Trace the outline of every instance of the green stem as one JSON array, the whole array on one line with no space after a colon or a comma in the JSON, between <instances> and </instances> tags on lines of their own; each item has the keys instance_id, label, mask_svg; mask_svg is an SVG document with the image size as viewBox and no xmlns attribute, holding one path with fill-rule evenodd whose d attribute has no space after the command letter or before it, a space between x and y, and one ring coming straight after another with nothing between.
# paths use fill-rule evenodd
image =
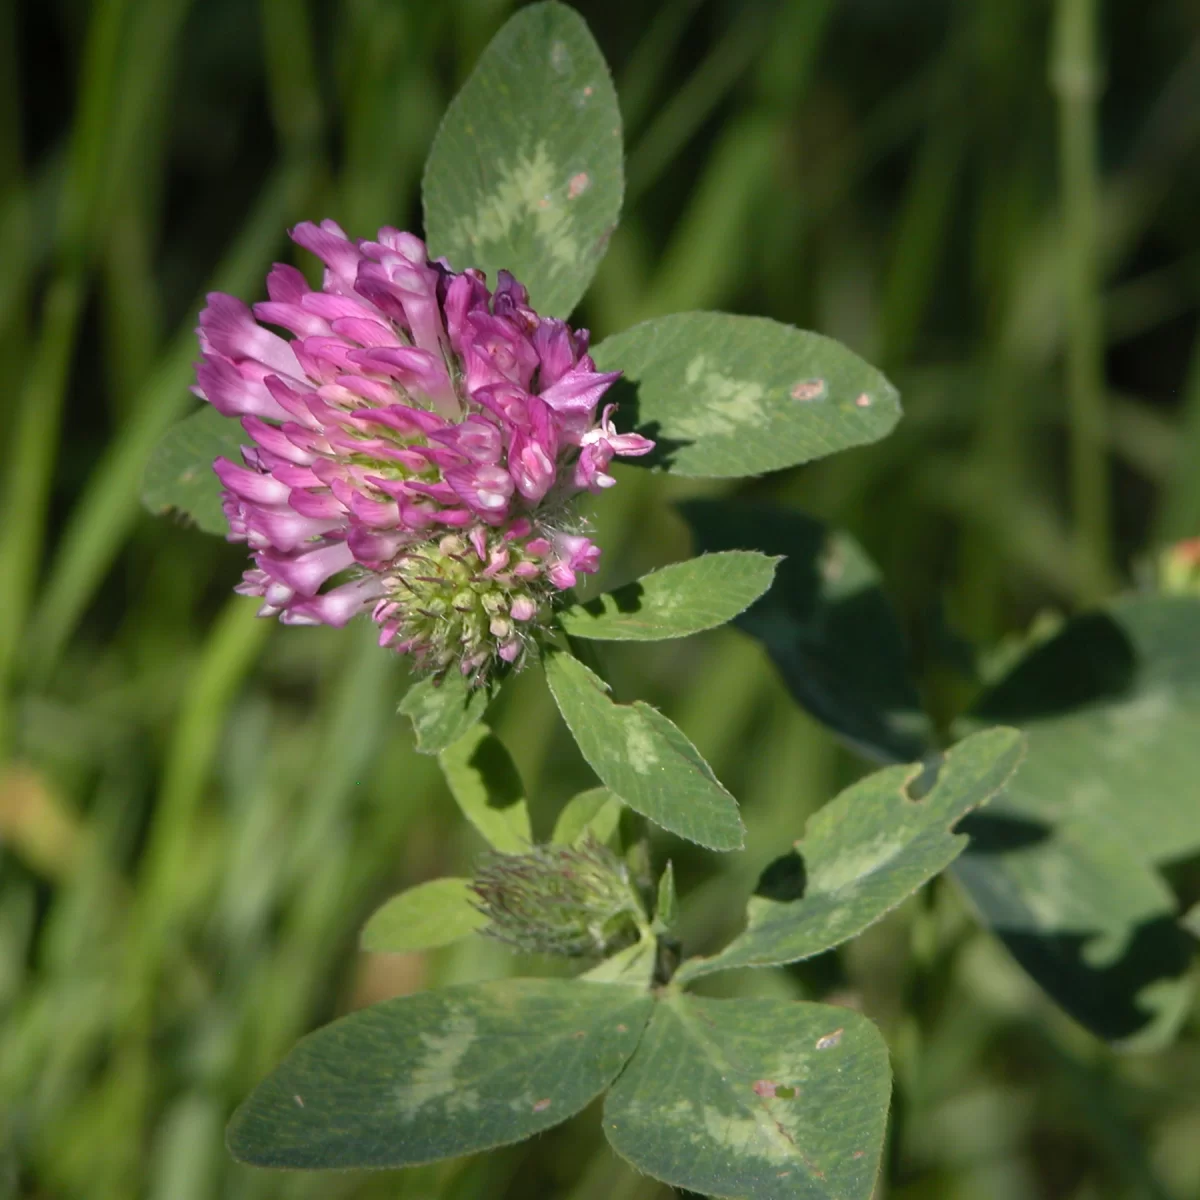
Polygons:
<instances>
[{"instance_id":1,"label":"green stem","mask_svg":"<svg viewBox=\"0 0 1200 1200\"><path fill-rule=\"evenodd\" d=\"M1096 44L1096 0L1057 0L1057 25L1050 77L1058 102L1062 237L1067 326L1066 333L1067 385L1071 442L1070 471L1080 600L1091 600L1113 577L1103 358L1104 351L1097 254L1099 181L1096 147L1096 114L1101 72Z\"/></svg>"}]
</instances>

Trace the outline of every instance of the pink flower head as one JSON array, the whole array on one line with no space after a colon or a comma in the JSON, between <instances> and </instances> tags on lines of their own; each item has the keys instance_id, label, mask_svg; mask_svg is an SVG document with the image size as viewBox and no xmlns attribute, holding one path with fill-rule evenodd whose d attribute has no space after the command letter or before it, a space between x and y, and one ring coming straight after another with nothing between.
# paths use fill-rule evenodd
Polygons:
<instances>
[{"instance_id":1,"label":"pink flower head","mask_svg":"<svg viewBox=\"0 0 1200 1200\"><path fill-rule=\"evenodd\" d=\"M418 665L440 674L454 665L477 684L501 664L518 664L557 592L574 586L578 574L595 572L600 552L571 519L572 497L616 483L607 470L614 457L646 455L654 444L640 435L615 432L610 404L597 419L601 398L620 373L598 371L587 352L588 334L533 312L525 288L503 270L493 293L479 271L453 272L443 260L429 262L424 244L412 235L384 227L374 240L351 241L333 221L296 226L291 237L325 263L322 287L313 291L297 269L277 264L266 279L269 299L250 308L234 297L212 293L200 318L196 392L227 416L239 418L249 438L241 464L217 459L231 541L246 541L254 562L237 590L264 599L260 613L294 624L342 624L367 611L381 627L381 643L414 656Z\"/></svg>"}]
</instances>

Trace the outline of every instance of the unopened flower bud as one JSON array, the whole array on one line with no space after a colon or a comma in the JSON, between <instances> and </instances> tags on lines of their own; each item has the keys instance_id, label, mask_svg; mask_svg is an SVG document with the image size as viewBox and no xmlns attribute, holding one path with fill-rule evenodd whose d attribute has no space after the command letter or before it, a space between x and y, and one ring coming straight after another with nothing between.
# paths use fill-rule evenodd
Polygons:
<instances>
[{"instance_id":1,"label":"unopened flower bud","mask_svg":"<svg viewBox=\"0 0 1200 1200\"><path fill-rule=\"evenodd\" d=\"M1168 547L1160 554L1158 565L1158 583L1161 591L1173 594L1200 594L1200 536L1179 541Z\"/></svg>"},{"instance_id":2,"label":"unopened flower bud","mask_svg":"<svg viewBox=\"0 0 1200 1200\"><path fill-rule=\"evenodd\" d=\"M541 845L521 855L491 854L481 862L472 885L480 909L490 922L483 932L523 951L572 956L604 956L634 941L646 918L622 860L593 838L587 838L575 846Z\"/></svg>"}]
</instances>

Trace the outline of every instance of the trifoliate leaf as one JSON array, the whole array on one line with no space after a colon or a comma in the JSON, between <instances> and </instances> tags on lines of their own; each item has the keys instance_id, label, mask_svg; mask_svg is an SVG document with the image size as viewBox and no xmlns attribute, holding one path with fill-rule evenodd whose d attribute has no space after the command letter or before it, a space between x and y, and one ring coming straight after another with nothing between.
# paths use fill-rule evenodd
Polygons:
<instances>
[{"instance_id":1,"label":"trifoliate leaf","mask_svg":"<svg viewBox=\"0 0 1200 1200\"><path fill-rule=\"evenodd\" d=\"M1016 958L1066 1010L1101 1036L1127 1045L1152 1046L1169 1038L1189 1006L1192 947L1177 922L1177 902L1157 868L1200 852L1200 633L1200 598L1137 595L1073 619L1053 638L1036 647L978 702L973 722L1007 721L1028 731L1028 759L1004 799L967 823L973 844L954 869L986 923L1002 937Z\"/></svg>"},{"instance_id":2,"label":"trifoliate leaf","mask_svg":"<svg viewBox=\"0 0 1200 1200\"><path fill-rule=\"evenodd\" d=\"M439 878L415 886L391 898L374 913L362 931L360 943L362 949L371 952L415 952L448 945L482 928L487 919L475 906L469 878Z\"/></svg>"},{"instance_id":3,"label":"trifoliate leaf","mask_svg":"<svg viewBox=\"0 0 1200 1200\"><path fill-rule=\"evenodd\" d=\"M492 696L486 688L472 688L458 672L450 671L440 680L429 678L414 683L401 701L398 711L410 717L413 724L417 751L427 754L437 754L462 736L483 717Z\"/></svg>"},{"instance_id":4,"label":"trifoliate leaf","mask_svg":"<svg viewBox=\"0 0 1200 1200\"><path fill-rule=\"evenodd\" d=\"M465 815L494 849L504 853L519 854L528 850L533 840L523 782L505 746L485 725L478 724L439 753L439 762L455 799Z\"/></svg>"},{"instance_id":5,"label":"trifoliate leaf","mask_svg":"<svg viewBox=\"0 0 1200 1200\"><path fill-rule=\"evenodd\" d=\"M628 806L668 830L708 848L722 850L741 848L744 830L733 798L718 782L707 763L681 731L660 712L641 702L623 706L612 701L602 680L568 653L551 651L544 658L547 676L554 698L585 759L609 789Z\"/></svg>"},{"instance_id":6,"label":"trifoliate leaf","mask_svg":"<svg viewBox=\"0 0 1200 1200\"><path fill-rule=\"evenodd\" d=\"M237 1110L228 1129L228 1146L236 1159L260 1166L298 1168L371 1168L402 1167L475 1152L523 1139L557 1124L579 1111L610 1084L635 1049L653 1001L632 988L598 987L577 981L521 979L460 986L391 1000L350 1014L303 1039Z\"/></svg>"},{"instance_id":7,"label":"trifoliate leaf","mask_svg":"<svg viewBox=\"0 0 1200 1200\"><path fill-rule=\"evenodd\" d=\"M707 999L669 991L656 1007L637 1052L605 1100L604 1131L615 1150L639 1170L676 1187L718 1197L752 1197L756 1200L869 1200L878 1170L889 1102L890 1080L887 1048L877 1029L861 1015L843 1008L766 999Z\"/></svg>"},{"instance_id":8,"label":"trifoliate leaf","mask_svg":"<svg viewBox=\"0 0 1200 1200\"><path fill-rule=\"evenodd\" d=\"M240 447L250 441L239 421L224 416L206 403L201 409L171 426L153 450L144 472L141 495L144 506L157 516L173 512L183 515L204 532L222 534L228 533L228 523L222 510L222 484L213 470L213 460L223 456L236 463L241 463Z\"/></svg>"},{"instance_id":9,"label":"trifoliate leaf","mask_svg":"<svg viewBox=\"0 0 1200 1200\"><path fill-rule=\"evenodd\" d=\"M929 748L929 724L909 673L906 647L895 615L882 587L878 570L853 539L796 510L767 504L700 500L680 505L702 551L753 548L783 558L774 584L764 597L733 621L738 628L761 641L799 704L860 752L878 761L908 761L921 757Z\"/></svg>"},{"instance_id":10,"label":"trifoliate leaf","mask_svg":"<svg viewBox=\"0 0 1200 1200\"><path fill-rule=\"evenodd\" d=\"M600 369L624 371L624 378L609 394L620 406L618 424L655 439L657 450L642 462L690 477L743 477L778 470L878 440L891 431L901 415L897 391L879 372L836 341L764 318L697 311L652 319L606 339L593 352Z\"/></svg>"},{"instance_id":11,"label":"trifoliate leaf","mask_svg":"<svg viewBox=\"0 0 1200 1200\"><path fill-rule=\"evenodd\" d=\"M423 182L425 222L431 256L446 256L455 270L478 266L495 281L498 270L507 269L529 289L532 305L542 315L567 317L585 291L619 218L624 188L621 119L609 70L583 19L572 9L555 2L522 7L498 32L447 111L430 151Z\"/></svg>"},{"instance_id":12,"label":"trifoliate leaf","mask_svg":"<svg viewBox=\"0 0 1200 1200\"><path fill-rule=\"evenodd\" d=\"M1016 730L1000 728L973 735L930 763L885 768L856 783L814 815L791 853L770 865L748 906L746 930L717 955L683 964L677 977L681 981L735 967L776 965L807 958L846 941L876 921L944 869L964 850L968 839L952 829L965 814L988 801L1009 782L1021 761L1024 740Z\"/></svg>"},{"instance_id":13,"label":"trifoliate leaf","mask_svg":"<svg viewBox=\"0 0 1200 1200\"><path fill-rule=\"evenodd\" d=\"M752 552L731 551L706 555L657 570L632 583L564 610L558 619L567 634L597 640L638 640L653 641L687 636L731 621L770 588L779 559Z\"/></svg>"}]
</instances>

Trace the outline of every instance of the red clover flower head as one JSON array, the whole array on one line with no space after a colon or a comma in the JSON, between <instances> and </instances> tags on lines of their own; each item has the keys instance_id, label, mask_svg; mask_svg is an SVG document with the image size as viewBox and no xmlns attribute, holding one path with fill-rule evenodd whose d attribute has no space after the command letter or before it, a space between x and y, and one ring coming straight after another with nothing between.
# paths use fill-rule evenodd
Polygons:
<instances>
[{"instance_id":1,"label":"red clover flower head","mask_svg":"<svg viewBox=\"0 0 1200 1200\"><path fill-rule=\"evenodd\" d=\"M587 352L589 334L533 312L525 288L503 270L493 293L477 269L454 273L443 260L429 262L424 244L411 234L384 227L375 240L351 241L333 221L298 224L290 236L325 263L322 287L313 291L297 269L277 263L267 278L268 301L250 308L234 297L213 292L200 318L196 392L226 416L239 417L250 440L239 463L216 459L232 541L247 542L254 564L237 590L264 598L260 613L290 624L342 624L367 611L380 627L380 644L412 655L418 667L439 675L455 667L474 684L484 683L501 664L518 664L549 616L554 596L597 568L600 553L571 512L575 495L613 486L608 467L614 457L646 455L654 443L638 434L617 434L603 396L620 372L599 372Z\"/></svg>"}]
</instances>

